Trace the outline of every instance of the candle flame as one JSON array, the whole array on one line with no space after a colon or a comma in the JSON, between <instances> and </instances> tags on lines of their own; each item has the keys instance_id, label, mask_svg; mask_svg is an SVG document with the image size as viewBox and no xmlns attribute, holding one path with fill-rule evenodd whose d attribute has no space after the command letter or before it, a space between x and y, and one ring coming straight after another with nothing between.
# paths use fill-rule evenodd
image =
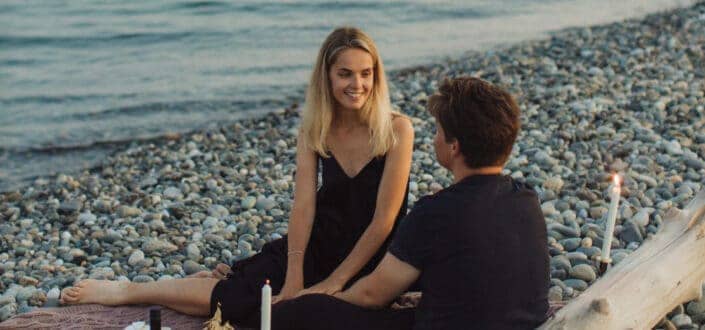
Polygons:
<instances>
[{"instance_id":1,"label":"candle flame","mask_svg":"<svg viewBox=\"0 0 705 330\"><path fill-rule=\"evenodd\" d=\"M613 177L613 182L616 187L619 187L621 184L621 182L619 174L615 174Z\"/></svg>"}]
</instances>

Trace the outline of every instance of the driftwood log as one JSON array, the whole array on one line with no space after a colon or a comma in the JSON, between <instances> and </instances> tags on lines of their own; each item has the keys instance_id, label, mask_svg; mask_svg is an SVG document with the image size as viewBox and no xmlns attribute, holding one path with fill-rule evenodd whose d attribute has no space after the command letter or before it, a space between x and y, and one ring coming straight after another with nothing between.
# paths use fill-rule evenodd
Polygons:
<instances>
[{"instance_id":1,"label":"driftwood log","mask_svg":"<svg viewBox=\"0 0 705 330\"><path fill-rule=\"evenodd\" d=\"M682 211L675 208L668 211L661 229L657 234L648 239L634 252L608 271L579 296L575 298L542 325L539 329L649 329L654 327L664 316L678 305L688 301L702 298L701 285L705 277L705 190L698 193Z\"/></svg>"}]
</instances>

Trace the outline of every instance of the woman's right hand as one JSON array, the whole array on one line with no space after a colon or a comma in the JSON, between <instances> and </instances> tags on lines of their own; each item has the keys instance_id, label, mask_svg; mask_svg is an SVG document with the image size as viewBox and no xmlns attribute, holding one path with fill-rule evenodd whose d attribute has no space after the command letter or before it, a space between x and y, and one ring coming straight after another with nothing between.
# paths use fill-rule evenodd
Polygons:
<instances>
[{"instance_id":1,"label":"woman's right hand","mask_svg":"<svg viewBox=\"0 0 705 330\"><path fill-rule=\"evenodd\" d=\"M282 301L288 300L295 297L299 291L303 290L303 283L299 283L297 286L289 282L285 282L284 286L278 295L272 297L272 305Z\"/></svg>"}]
</instances>

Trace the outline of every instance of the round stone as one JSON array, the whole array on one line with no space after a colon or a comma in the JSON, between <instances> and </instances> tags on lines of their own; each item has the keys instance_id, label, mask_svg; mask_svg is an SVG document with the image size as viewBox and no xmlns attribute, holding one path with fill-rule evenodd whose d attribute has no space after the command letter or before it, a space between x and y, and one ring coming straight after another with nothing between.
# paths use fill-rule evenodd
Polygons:
<instances>
[{"instance_id":1,"label":"round stone","mask_svg":"<svg viewBox=\"0 0 705 330\"><path fill-rule=\"evenodd\" d=\"M411 193L415 193L418 192L419 187L417 182L415 181L410 181L409 184L409 190Z\"/></svg>"},{"instance_id":2,"label":"round stone","mask_svg":"<svg viewBox=\"0 0 705 330\"><path fill-rule=\"evenodd\" d=\"M171 275L165 274L166 275L161 275L157 280L157 281L170 280L175 278Z\"/></svg>"},{"instance_id":3,"label":"round stone","mask_svg":"<svg viewBox=\"0 0 705 330\"><path fill-rule=\"evenodd\" d=\"M255 197L251 196L247 196L241 200L241 207L244 209L252 209L255 205L257 201L257 200Z\"/></svg>"},{"instance_id":4,"label":"round stone","mask_svg":"<svg viewBox=\"0 0 705 330\"><path fill-rule=\"evenodd\" d=\"M64 202L60 204L57 210L59 214L66 215L74 214L79 212L81 210L82 204L80 201L76 200L70 200Z\"/></svg>"},{"instance_id":5,"label":"round stone","mask_svg":"<svg viewBox=\"0 0 705 330\"><path fill-rule=\"evenodd\" d=\"M588 284L584 280L578 279L568 279L562 282L567 286L576 290L583 291L587 290Z\"/></svg>"},{"instance_id":6,"label":"round stone","mask_svg":"<svg viewBox=\"0 0 705 330\"><path fill-rule=\"evenodd\" d=\"M229 210L225 207L224 206L215 204L216 205L211 205L208 209L208 214L211 216L221 219L229 215Z\"/></svg>"},{"instance_id":7,"label":"round stone","mask_svg":"<svg viewBox=\"0 0 705 330\"><path fill-rule=\"evenodd\" d=\"M202 270L201 265L200 265L194 261L190 260L186 260L183 265L183 269L186 274L187 275L191 275L196 273Z\"/></svg>"},{"instance_id":8,"label":"round stone","mask_svg":"<svg viewBox=\"0 0 705 330\"><path fill-rule=\"evenodd\" d=\"M34 287L20 287L17 292L15 296L16 299L18 303L20 303L28 301L29 299L38 289Z\"/></svg>"},{"instance_id":9,"label":"round stone","mask_svg":"<svg viewBox=\"0 0 705 330\"><path fill-rule=\"evenodd\" d=\"M552 256L550 262L551 266L558 269L562 269L568 272L571 268L571 264L567 257L564 255L557 255L553 257Z\"/></svg>"},{"instance_id":10,"label":"round stone","mask_svg":"<svg viewBox=\"0 0 705 330\"><path fill-rule=\"evenodd\" d=\"M144 253L152 255L153 254L162 254L174 252L179 249L174 244L154 238L152 238L144 241L142 245L142 249Z\"/></svg>"},{"instance_id":11,"label":"round stone","mask_svg":"<svg viewBox=\"0 0 705 330\"><path fill-rule=\"evenodd\" d=\"M546 189L552 190L557 192L560 191L564 184L564 182L561 178L556 176L552 176L545 180L542 186Z\"/></svg>"},{"instance_id":12,"label":"round stone","mask_svg":"<svg viewBox=\"0 0 705 330\"><path fill-rule=\"evenodd\" d=\"M177 200L182 198L182 194L181 190L175 187L168 187L163 191L162 195L168 199L175 200Z\"/></svg>"},{"instance_id":13,"label":"round stone","mask_svg":"<svg viewBox=\"0 0 705 330\"><path fill-rule=\"evenodd\" d=\"M218 189L218 185L217 181L213 179L210 179L206 181L206 187L210 190L214 191Z\"/></svg>"},{"instance_id":14,"label":"round stone","mask_svg":"<svg viewBox=\"0 0 705 330\"><path fill-rule=\"evenodd\" d=\"M120 217L127 218L135 217L140 216L142 212L139 208L126 206L121 206L118 210L118 214Z\"/></svg>"},{"instance_id":15,"label":"round stone","mask_svg":"<svg viewBox=\"0 0 705 330\"><path fill-rule=\"evenodd\" d=\"M558 302L562 301L563 295L563 289L559 286L553 286L549 289L548 296L548 300L554 302Z\"/></svg>"},{"instance_id":16,"label":"round stone","mask_svg":"<svg viewBox=\"0 0 705 330\"><path fill-rule=\"evenodd\" d=\"M0 322L8 319L13 316L17 313L18 305L15 303L10 303L0 308Z\"/></svg>"},{"instance_id":17,"label":"round stone","mask_svg":"<svg viewBox=\"0 0 705 330\"><path fill-rule=\"evenodd\" d=\"M649 216L650 212L649 212L648 208L645 208L640 210L631 218L631 222L632 222L642 227L646 227L649 223Z\"/></svg>"},{"instance_id":18,"label":"round stone","mask_svg":"<svg viewBox=\"0 0 705 330\"><path fill-rule=\"evenodd\" d=\"M81 223L85 225L92 225L96 222L97 218L96 216L89 212L84 212L79 215L78 220Z\"/></svg>"},{"instance_id":19,"label":"round stone","mask_svg":"<svg viewBox=\"0 0 705 330\"><path fill-rule=\"evenodd\" d=\"M592 247L593 243L593 242L592 238L588 237L584 237L581 241L581 247L588 248Z\"/></svg>"},{"instance_id":20,"label":"round stone","mask_svg":"<svg viewBox=\"0 0 705 330\"><path fill-rule=\"evenodd\" d=\"M686 309L688 314L691 316L692 320L697 323L701 323L705 322L705 299L702 299L689 302Z\"/></svg>"},{"instance_id":21,"label":"round stone","mask_svg":"<svg viewBox=\"0 0 705 330\"><path fill-rule=\"evenodd\" d=\"M569 275L574 278L583 280L587 282L593 282L596 278L596 274L594 270L591 265L585 264L574 265L570 271Z\"/></svg>"},{"instance_id":22,"label":"round stone","mask_svg":"<svg viewBox=\"0 0 705 330\"><path fill-rule=\"evenodd\" d=\"M113 269L109 267L100 267L92 270L89 276L90 279L105 280L113 280L115 277L115 273Z\"/></svg>"},{"instance_id":23,"label":"round stone","mask_svg":"<svg viewBox=\"0 0 705 330\"><path fill-rule=\"evenodd\" d=\"M194 260L199 260L201 256L201 253L197 245L195 244L189 244L186 250L188 258Z\"/></svg>"},{"instance_id":24,"label":"round stone","mask_svg":"<svg viewBox=\"0 0 705 330\"><path fill-rule=\"evenodd\" d=\"M41 290L37 290L29 297L28 301L28 305L31 306L37 306L35 307L43 306L47 301L47 297L45 293Z\"/></svg>"},{"instance_id":25,"label":"round stone","mask_svg":"<svg viewBox=\"0 0 705 330\"><path fill-rule=\"evenodd\" d=\"M53 288L47 292L47 298L50 299L59 299L60 295L60 289L57 287L55 287Z\"/></svg>"},{"instance_id":26,"label":"round stone","mask_svg":"<svg viewBox=\"0 0 705 330\"><path fill-rule=\"evenodd\" d=\"M29 276L22 276L18 281L20 285L25 286L36 286L39 282L39 280Z\"/></svg>"},{"instance_id":27,"label":"round stone","mask_svg":"<svg viewBox=\"0 0 705 330\"><path fill-rule=\"evenodd\" d=\"M128 259L128 264L131 266L135 266L141 264L145 259L145 255L143 251L139 250L134 250L136 251L133 251Z\"/></svg>"},{"instance_id":28,"label":"round stone","mask_svg":"<svg viewBox=\"0 0 705 330\"><path fill-rule=\"evenodd\" d=\"M25 229L31 228L33 221L32 219L23 219L21 220L20 221L20 228Z\"/></svg>"},{"instance_id":29,"label":"round stone","mask_svg":"<svg viewBox=\"0 0 705 330\"><path fill-rule=\"evenodd\" d=\"M210 216L208 217L206 217L202 224L205 229L210 229L217 226L218 221L219 220L215 218Z\"/></svg>"},{"instance_id":30,"label":"round stone","mask_svg":"<svg viewBox=\"0 0 705 330\"><path fill-rule=\"evenodd\" d=\"M432 182L429 186L429 188L431 191L431 192L435 194L436 193L443 189L442 185L436 182Z\"/></svg>"},{"instance_id":31,"label":"round stone","mask_svg":"<svg viewBox=\"0 0 705 330\"><path fill-rule=\"evenodd\" d=\"M269 210L273 208L277 205L275 200L273 199L262 196L259 196L261 197L257 199L255 207L259 210Z\"/></svg>"},{"instance_id":32,"label":"round stone","mask_svg":"<svg viewBox=\"0 0 705 330\"><path fill-rule=\"evenodd\" d=\"M580 246L582 239L578 237L574 238L572 238L564 239L559 242L564 247L566 251L574 251Z\"/></svg>"},{"instance_id":33,"label":"round stone","mask_svg":"<svg viewBox=\"0 0 705 330\"><path fill-rule=\"evenodd\" d=\"M671 320L675 326L679 329L680 329L687 326L692 325L692 319L686 314L676 314Z\"/></svg>"},{"instance_id":34,"label":"round stone","mask_svg":"<svg viewBox=\"0 0 705 330\"><path fill-rule=\"evenodd\" d=\"M140 283L144 283L153 282L154 280L151 276L145 275L136 275L132 280L132 282Z\"/></svg>"}]
</instances>

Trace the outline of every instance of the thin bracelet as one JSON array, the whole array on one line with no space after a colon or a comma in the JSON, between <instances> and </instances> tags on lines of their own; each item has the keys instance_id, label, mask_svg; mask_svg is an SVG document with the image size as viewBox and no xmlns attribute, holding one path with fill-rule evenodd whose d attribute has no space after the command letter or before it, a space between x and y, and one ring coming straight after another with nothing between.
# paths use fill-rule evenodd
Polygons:
<instances>
[{"instance_id":1,"label":"thin bracelet","mask_svg":"<svg viewBox=\"0 0 705 330\"><path fill-rule=\"evenodd\" d=\"M303 254L303 251L299 250L296 250L292 251L288 251L287 255L289 256L299 254Z\"/></svg>"}]
</instances>

